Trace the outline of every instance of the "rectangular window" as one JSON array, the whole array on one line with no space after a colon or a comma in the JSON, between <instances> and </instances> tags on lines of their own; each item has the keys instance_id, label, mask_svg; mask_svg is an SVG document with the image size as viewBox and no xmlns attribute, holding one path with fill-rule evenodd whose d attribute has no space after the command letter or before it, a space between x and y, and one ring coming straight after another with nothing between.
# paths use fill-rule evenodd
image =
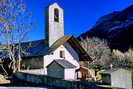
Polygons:
<instances>
[{"instance_id":1,"label":"rectangular window","mask_svg":"<svg viewBox=\"0 0 133 89\"><path fill-rule=\"evenodd\" d=\"M60 51L60 58L65 58L65 52L64 51Z\"/></svg>"}]
</instances>

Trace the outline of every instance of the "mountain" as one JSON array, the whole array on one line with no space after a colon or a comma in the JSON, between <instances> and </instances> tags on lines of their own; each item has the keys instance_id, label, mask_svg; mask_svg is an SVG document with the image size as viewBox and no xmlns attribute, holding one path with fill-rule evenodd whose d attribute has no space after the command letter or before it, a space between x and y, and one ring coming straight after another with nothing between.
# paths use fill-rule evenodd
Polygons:
<instances>
[{"instance_id":1,"label":"mountain","mask_svg":"<svg viewBox=\"0 0 133 89\"><path fill-rule=\"evenodd\" d=\"M82 34L78 37L79 41L81 36L84 40L87 37L98 37L102 39L106 39L109 43L110 48L113 49L118 49L124 52L125 51L127 51L129 47L133 47L133 5L130 6L122 11L116 11L109 14L101 17L96 23L96 24L93 28Z\"/></svg>"}]
</instances>

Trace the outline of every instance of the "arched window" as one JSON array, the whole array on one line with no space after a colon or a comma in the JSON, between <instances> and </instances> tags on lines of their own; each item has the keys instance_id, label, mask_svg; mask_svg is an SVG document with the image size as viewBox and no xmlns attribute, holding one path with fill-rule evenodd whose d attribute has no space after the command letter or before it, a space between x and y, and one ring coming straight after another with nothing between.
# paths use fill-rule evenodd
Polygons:
<instances>
[{"instance_id":1,"label":"arched window","mask_svg":"<svg viewBox=\"0 0 133 89\"><path fill-rule=\"evenodd\" d=\"M59 22L59 11L56 7L54 10L54 20L55 22Z\"/></svg>"}]
</instances>

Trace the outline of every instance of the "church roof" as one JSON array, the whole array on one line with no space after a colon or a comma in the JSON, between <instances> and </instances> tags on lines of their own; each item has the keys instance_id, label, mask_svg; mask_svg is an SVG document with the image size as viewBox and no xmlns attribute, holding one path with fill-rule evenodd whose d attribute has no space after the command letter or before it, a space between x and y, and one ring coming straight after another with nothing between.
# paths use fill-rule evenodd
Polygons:
<instances>
[{"instance_id":1,"label":"church roof","mask_svg":"<svg viewBox=\"0 0 133 89\"><path fill-rule=\"evenodd\" d=\"M64 59L57 59L55 60L46 67L48 67L54 62L55 62L64 68L76 68L76 66L75 66L66 60Z\"/></svg>"},{"instance_id":2,"label":"church roof","mask_svg":"<svg viewBox=\"0 0 133 89\"><path fill-rule=\"evenodd\" d=\"M47 54L48 47L46 46L45 41L46 40L36 40L38 41L34 41L23 43L22 46L24 50L25 53L26 51L27 55L24 56L45 56L43 55Z\"/></svg>"},{"instance_id":3,"label":"church roof","mask_svg":"<svg viewBox=\"0 0 133 89\"><path fill-rule=\"evenodd\" d=\"M87 54L87 53L82 47L78 41L74 36L63 36L63 37L56 41L50 48L48 52L49 53L53 52L55 50L60 46L66 43L67 41L71 46L78 54L81 62L82 61L92 61L91 57Z\"/></svg>"},{"instance_id":4,"label":"church roof","mask_svg":"<svg viewBox=\"0 0 133 89\"><path fill-rule=\"evenodd\" d=\"M60 46L66 43L67 42L69 43L74 50L78 53L80 61L91 61L91 58L81 46L78 41L77 39L72 36L64 36L62 37L58 40L49 48L48 48L46 44L46 40L40 40L34 41L24 42L21 44L22 48L22 57L32 57L39 56L43 56L47 54L49 54L54 51ZM5 51L0 51L0 58L7 58L9 57L7 52L5 48ZM18 53L19 52L16 52L16 56Z\"/></svg>"},{"instance_id":5,"label":"church roof","mask_svg":"<svg viewBox=\"0 0 133 89\"><path fill-rule=\"evenodd\" d=\"M21 43L22 51L21 49L22 52L21 53L22 57L31 57L40 56L44 56L47 52L48 48L46 47L45 40L36 40L38 41L33 41L25 42ZM7 51L5 47L4 50L5 51L0 51L0 58L8 58L9 57ZM17 57L18 52L17 51L17 49L15 54ZM17 43L16 46L18 45Z\"/></svg>"},{"instance_id":6,"label":"church roof","mask_svg":"<svg viewBox=\"0 0 133 89\"><path fill-rule=\"evenodd\" d=\"M54 51L61 45L65 44L72 36L64 36L58 40L50 47L49 52L50 53Z\"/></svg>"}]
</instances>

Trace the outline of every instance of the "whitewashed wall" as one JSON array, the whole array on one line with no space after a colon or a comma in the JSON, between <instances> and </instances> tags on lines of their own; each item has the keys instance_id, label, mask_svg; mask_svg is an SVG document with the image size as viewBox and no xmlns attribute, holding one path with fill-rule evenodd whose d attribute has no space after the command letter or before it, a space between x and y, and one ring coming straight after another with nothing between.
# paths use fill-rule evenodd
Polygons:
<instances>
[{"instance_id":1,"label":"whitewashed wall","mask_svg":"<svg viewBox=\"0 0 133 89\"><path fill-rule=\"evenodd\" d=\"M65 69L64 79L67 80L75 80L76 78L75 73L75 69L74 68L72 69Z\"/></svg>"},{"instance_id":2,"label":"whitewashed wall","mask_svg":"<svg viewBox=\"0 0 133 89\"><path fill-rule=\"evenodd\" d=\"M120 69L116 71L111 74L111 85L114 87L118 87L128 89L133 89L132 82L133 82L132 79L132 75L130 71L124 69Z\"/></svg>"},{"instance_id":3,"label":"whitewashed wall","mask_svg":"<svg viewBox=\"0 0 133 89\"><path fill-rule=\"evenodd\" d=\"M66 44L62 45L56 49L53 53L49 55L45 55L44 58L44 74L47 74L47 68L46 68L48 64L49 64L54 60L58 59L62 59L65 60L62 58L60 58L60 52L62 49L65 53L65 59L74 65L78 68L79 68L79 63L78 62L79 58L77 53L75 51L69 44L70 43L64 43Z\"/></svg>"}]
</instances>

